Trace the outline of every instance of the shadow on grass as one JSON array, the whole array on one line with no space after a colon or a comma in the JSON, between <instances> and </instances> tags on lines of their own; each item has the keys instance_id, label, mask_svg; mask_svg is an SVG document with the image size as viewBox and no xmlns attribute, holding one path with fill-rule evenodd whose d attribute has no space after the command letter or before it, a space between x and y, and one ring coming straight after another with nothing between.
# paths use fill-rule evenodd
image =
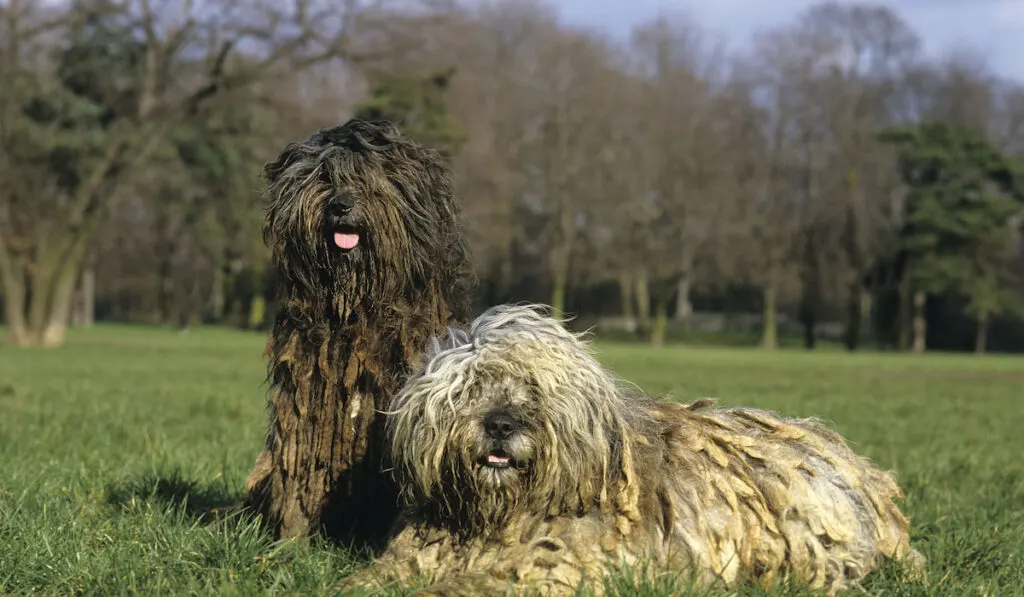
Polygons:
<instances>
[{"instance_id":1,"label":"shadow on grass","mask_svg":"<svg viewBox=\"0 0 1024 597\"><path fill-rule=\"evenodd\" d=\"M161 508L176 510L193 519L203 522L210 522L231 515L244 515L242 504L243 499L240 491L233 491L223 483L207 484L188 478L179 471L175 470L167 474L149 473L137 479L130 479L107 486L106 499L108 504L120 510L133 509L141 503L148 503Z\"/></svg>"}]
</instances>

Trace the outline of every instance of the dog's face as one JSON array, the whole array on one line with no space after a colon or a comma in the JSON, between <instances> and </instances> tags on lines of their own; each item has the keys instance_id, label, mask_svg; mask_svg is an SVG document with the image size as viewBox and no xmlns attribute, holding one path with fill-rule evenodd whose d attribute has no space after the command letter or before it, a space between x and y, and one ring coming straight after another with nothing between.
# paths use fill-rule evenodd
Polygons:
<instances>
[{"instance_id":1,"label":"dog's face","mask_svg":"<svg viewBox=\"0 0 1024 597\"><path fill-rule=\"evenodd\" d=\"M428 350L425 366L411 377L395 397L387 425L399 485L410 502L451 517L493 522L523 507L541 511L584 510L607 499L610 486L616 486L623 476L624 416L628 416L615 381L583 347L580 341L554 321L520 309L508 314L493 308L476 320L470 332Z\"/></svg>"},{"instance_id":2,"label":"dog's face","mask_svg":"<svg viewBox=\"0 0 1024 597\"><path fill-rule=\"evenodd\" d=\"M365 217L365 207L355 194L344 191L332 197L324 204L323 233L332 251L336 251L343 256L358 255L365 246L365 241L361 246L360 242L366 239L369 223Z\"/></svg>"},{"instance_id":3,"label":"dog's face","mask_svg":"<svg viewBox=\"0 0 1024 597\"><path fill-rule=\"evenodd\" d=\"M396 294L420 287L437 272L464 270L469 257L461 233L458 207L453 197L451 175L440 154L406 139L390 124L354 120L340 127L320 131L303 142L289 144L276 160L265 166L268 204L263 236L273 251L274 261L286 282L316 292L370 295L385 302Z\"/></svg>"},{"instance_id":4,"label":"dog's face","mask_svg":"<svg viewBox=\"0 0 1024 597\"><path fill-rule=\"evenodd\" d=\"M453 432L448 448L460 460L459 465L467 475L475 478L469 483L481 491L518 491L520 485L529 482L529 477L536 473L537 444L542 432L544 414L535 392L536 386L521 379L506 378L493 380L471 387L460 409L461 414L450 422Z\"/></svg>"},{"instance_id":5,"label":"dog's face","mask_svg":"<svg viewBox=\"0 0 1024 597\"><path fill-rule=\"evenodd\" d=\"M396 196L397 189L388 188L386 184L374 192L351 184L338 185L328 180L319 185L324 198L318 197L309 200L314 204L314 221L308 242L319 246L328 271L337 277L348 275L366 269L374 255L373 247L380 245L382 240L392 250L408 254L414 251L409 245L407 223L403 217L393 217L388 212L402 202ZM390 238L380 238L388 234Z\"/></svg>"}]
</instances>

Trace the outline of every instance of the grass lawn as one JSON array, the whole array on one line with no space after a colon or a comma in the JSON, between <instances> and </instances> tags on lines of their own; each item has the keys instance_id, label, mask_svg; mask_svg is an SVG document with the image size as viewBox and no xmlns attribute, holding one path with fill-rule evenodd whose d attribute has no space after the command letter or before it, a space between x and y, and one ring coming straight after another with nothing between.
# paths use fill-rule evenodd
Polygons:
<instances>
[{"instance_id":1,"label":"grass lawn","mask_svg":"<svg viewBox=\"0 0 1024 597\"><path fill-rule=\"evenodd\" d=\"M209 594L322 594L352 568L353 560L342 550L307 541L274 544L250 524L219 513L240 499L242 484L261 444L264 424L263 335L205 328L185 334L147 328L104 327L71 333L68 345L58 349L17 350L0 346L0 594L134 593ZM873 576L865 587L871 595L1024 595L1024 358L783 352L768 355L755 350L669 347L661 350L620 344L600 344L601 358L623 376L652 392L670 392L681 400L714 395L724 404L766 407L791 415L825 417L854 444L856 450L895 470L907 494L905 508L912 519L913 541L929 560L929 580L918 584L883 573Z\"/></svg>"}]
</instances>

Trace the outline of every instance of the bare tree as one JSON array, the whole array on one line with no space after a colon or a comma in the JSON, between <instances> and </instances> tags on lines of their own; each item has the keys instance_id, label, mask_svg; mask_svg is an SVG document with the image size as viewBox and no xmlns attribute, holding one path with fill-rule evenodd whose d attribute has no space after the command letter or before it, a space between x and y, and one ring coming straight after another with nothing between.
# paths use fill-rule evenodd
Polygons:
<instances>
[{"instance_id":1,"label":"bare tree","mask_svg":"<svg viewBox=\"0 0 1024 597\"><path fill-rule=\"evenodd\" d=\"M923 120L940 120L963 126L987 135L993 132L997 78L983 57L971 48L957 47L946 52L942 59L935 64L931 64L921 77L925 82L920 89L921 93L927 94L927 110L921 115Z\"/></svg>"},{"instance_id":2,"label":"bare tree","mask_svg":"<svg viewBox=\"0 0 1024 597\"><path fill-rule=\"evenodd\" d=\"M691 312L690 297L697 258L707 249L721 217L724 196L715 192L722 179L721 161L727 151L722 145L715 112L716 74L723 66L721 46L712 42L694 21L682 14L660 17L635 29L632 39L637 81L640 89L639 109L644 121L639 125L646 150L640 153L646 163L638 169L647 176L646 188L630 202L638 212L650 216L643 225L647 239L646 253L638 263L647 265L636 269L637 299L643 301L650 281L655 314L651 338L654 344L663 343L670 298L677 296L676 317L685 320Z\"/></svg>"},{"instance_id":3,"label":"bare tree","mask_svg":"<svg viewBox=\"0 0 1024 597\"><path fill-rule=\"evenodd\" d=\"M894 120L894 94L910 72L918 66L919 39L887 6L827 2L808 9L796 25L792 35L803 41L804 50L818 55L804 79L792 83L802 89L808 120L803 126L809 155L822 157L818 169L808 166L808 180L819 184L810 184L808 226L804 235L815 238L804 253L813 259L804 268L821 269L820 257L829 255L831 263L841 265L846 306L846 347L854 350L859 344L870 295L864 281L886 245L887 232L893 228L893 189L897 183L888 153L875 140L875 131Z\"/></svg>"},{"instance_id":4,"label":"bare tree","mask_svg":"<svg viewBox=\"0 0 1024 597\"><path fill-rule=\"evenodd\" d=\"M761 345L771 350L777 346L777 317L783 293L792 288L800 253L798 238L805 225L809 203L808 191L814 188L814 153L808 151L805 111L807 107L797 82L804 80L814 68L816 59L791 32L783 29L768 32L758 37L752 56L738 60L734 66L734 85L750 92L749 114L745 126L736 130L740 136L734 142L748 149L736 166L747 173L737 218L745 224L733 245L734 259L742 262L740 268L745 278L761 290L763 323ZM758 148L757 152L750 156L749 148Z\"/></svg>"},{"instance_id":5,"label":"bare tree","mask_svg":"<svg viewBox=\"0 0 1024 597\"><path fill-rule=\"evenodd\" d=\"M996 114L994 121L994 139L1001 148L1011 155L1024 156L1024 82L1012 81L1002 81L998 88Z\"/></svg>"},{"instance_id":6,"label":"bare tree","mask_svg":"<svg viewBox=\"0 0 1024 597\"><path fill-rule=\"evenodd\" d=\"M286 82L288 77L314 65L338 59L354 62L381 51L370 43L373 29L386 26L381 7L349 2L340 10L333 3L296 0L288 4L258 0L207 2L200 6L190 0L156 4L146 0L84 0L47 14L35 0L12 0L0 13L5 25L0 60L3 80L17 82L0 95L0 145L5 158L0 167L0 276L4 284L7 342L16 345L56 345L63 340L74 285L95 232L123 195L124 185L183 123L201 117L215 102L230 102L235 95L272 80ZM63 178L40 166L39 153L53 157L71 151L81 158ZM86 117L103 140L68 138L90 132L63 126ZM75 42L63 53L49 41L54 34ZM122 62L111 64L98 43ZM36 56L53 56L41 65L28 62ZM42 110L25 119L26 105Z\"/></svg>"},{"instance_id":7,"label":"bare tree","mask_svg":"<svg viewBox=\"0 0 1024 597\"><path fill-rule=\"evenodd\" d=\"M648 291L649 262L653 257L654 246L651 228L657 214L657 206L651 195L654 161L650 154L657 150L647 139L647 99L641 82L626 68L617 80L610 81L606 93L614 95L618 109L608 116L607 123L609 128L607 146L610 152L610 167L594 175L602 177L602 188L593 211L595 219L604 224L605 237L595 236L596 252L591 262L605 268L608 277L618 283L621 314L626 330L631 332L650 330L650 299Z\"/></svg>"},{"instance_id":8,"label":"bare tree","mask_svg":"<svg viewBox=\"0 0 1024 597\"><path fill-rule=\"evenodd\" d=\"M490 2L479 6L467 30L458 35L446 35L448 42L456 46L454 56L460 65L452 94L453 108L468 136L468 144L455 160L457 178L468 218L473 222L470 232L478 265L490 282L487 294L491 302L508 301L517 276L516 257L520 245L530 246L531 237L526 234L520 214L531 180L525 165L531 159L527 144L534 120L538 89L532 80L543 66L536 50L561 35L554 12L549 5L525 1L513 3Z\"/></svg>"},{"instance_id":9,"label":"bare tree","mask_svg":"<svg viewBox=\"0 0 1024 597\"><path fill-rule=\"evenodd\" d=\"M600 93L608 72L607 48L603 42L588 35L567 32L535 46L534 75L530 80L529 118L522 123L524 134L522 160L517 166L524 181L524 208L533 219L534 229L530 231L531 243L544 264L551 284L550 304L557 315L563 313L578 241L585 225L589 194L593 192L591 174L607 163L609 156L604 140L601 116L607 113L607 98Z\"/></svg>"}]
</instances>

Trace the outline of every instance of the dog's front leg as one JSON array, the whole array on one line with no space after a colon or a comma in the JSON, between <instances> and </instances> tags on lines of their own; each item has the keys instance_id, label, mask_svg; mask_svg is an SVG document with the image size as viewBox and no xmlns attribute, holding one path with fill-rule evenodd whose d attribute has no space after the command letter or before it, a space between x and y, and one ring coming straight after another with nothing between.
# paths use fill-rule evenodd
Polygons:
<instances>
[{"instance_id":1,"label":"dog's front leg","mask_svg":"<svg viewBox=\"0 0 1024 597\"><path fill-rule=\"evenodd\" d=\"M327 502L329 481L326 466L316 466L316 457L309 438L314 435L315 426L309 416L302 416L306 408L298 408L291 404L294 393L280 387L275 393L271 406L273 413L267 441L245 483L248 506L263 517L263 521L276 538L293 538L308 535L318 525Z\"/></svg>"}]
</instances>

